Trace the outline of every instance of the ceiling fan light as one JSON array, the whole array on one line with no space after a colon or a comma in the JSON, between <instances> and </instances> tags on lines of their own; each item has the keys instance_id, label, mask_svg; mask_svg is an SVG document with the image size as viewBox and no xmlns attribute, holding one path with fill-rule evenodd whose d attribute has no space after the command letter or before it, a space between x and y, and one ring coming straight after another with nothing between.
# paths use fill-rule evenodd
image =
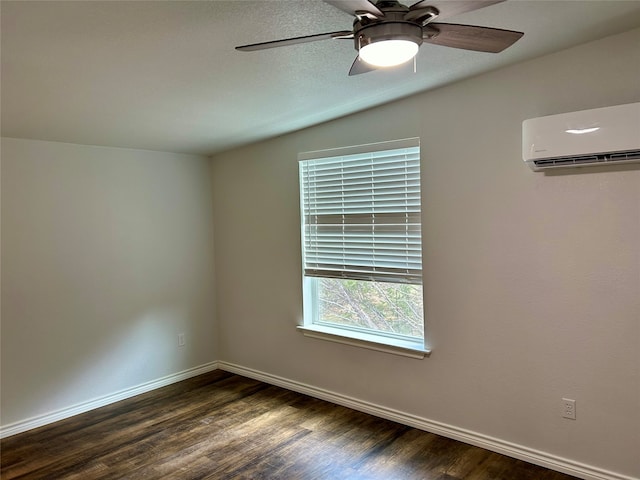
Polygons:
<instances>
[{"instance_id":1,"label":"ceiling fan light","mask_svg":"<svg viewBox=\"0 0 640 480\"><path fill-rule=\"evenodd\" d=\"M408 40L384 40L373 42L359 48L359 56L364 62L377 67L390 67L399 65L412 59L417 54L419 47L418 43Z\"/></svg>"}]
</instances>

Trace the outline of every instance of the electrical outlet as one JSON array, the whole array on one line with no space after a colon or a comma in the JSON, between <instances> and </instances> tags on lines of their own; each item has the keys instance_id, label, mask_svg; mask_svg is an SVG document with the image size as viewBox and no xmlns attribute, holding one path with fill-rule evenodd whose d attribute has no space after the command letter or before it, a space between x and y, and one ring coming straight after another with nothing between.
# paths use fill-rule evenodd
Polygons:
<instances>
[{"instance_id":1,"label":"electrical outlet","mask_svg":"<svg viewBox=\"0 0 640 480\"><path fill-rule=\"evenodd\" d=\"M562 417L569 419L576 420L576 401L572 399L562 398Z\"/></svg>"},{"instance_id":2,"label":"electrical outlet","mask_svg":"<svg viewBox=\"0 0 640 480\"><path fill-rule=\"evenodd\" d=\"M182 347L183 346L185 345L185 337L184 333L179 333L178 336L178 346Z\"/></svg>"}]
</instances>

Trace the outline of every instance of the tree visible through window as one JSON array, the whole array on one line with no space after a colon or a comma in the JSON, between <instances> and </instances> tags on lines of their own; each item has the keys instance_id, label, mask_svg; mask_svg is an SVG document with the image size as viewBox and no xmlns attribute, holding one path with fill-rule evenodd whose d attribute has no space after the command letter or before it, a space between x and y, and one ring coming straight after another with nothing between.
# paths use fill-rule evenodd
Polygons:
<instances>
[{"instance_id":1,"label":"tree visible through window","mask_svg":"<svg viewBox=\"0 0 640 480\"><path fill-rule=\"evenodd\" d=\"M424 339L421 247L420 156L417 138L403 141L376 144L336 151L312 152L308 158L301 154L300 171L304 281L305 325L322 325L353 331L372 332L382 336L417 339Z\"/></svg>"},{"instance_id":2,"label":"tree visible through window","mask_svg":"<svg viewBox=\"0 0 640 480\"><path fill-rule=\"evenodd\" d=\"M389 333L422 338L424 334L422 291L422 285L401 284L371 281L328 279L319 279L317 283L318 293L318 317L317 322L364 328Z\"/></svg>"}]
</instances>

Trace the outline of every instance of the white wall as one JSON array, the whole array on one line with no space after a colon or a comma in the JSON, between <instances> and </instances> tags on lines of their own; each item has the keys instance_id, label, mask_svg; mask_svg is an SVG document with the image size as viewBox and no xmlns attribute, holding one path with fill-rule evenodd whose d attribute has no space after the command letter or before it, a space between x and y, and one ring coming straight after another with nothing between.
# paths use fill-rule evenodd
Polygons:
<instances>
[{"instance_id":1,"label":"white wall","mask_svg":"<svg viewBox=\"0 0 640 480\"><path fill-rule=\"evenodd\" d=\"M356 115L214 157L213 182L220 359L235 364L495 438L593 468L613 471L619 478L640 477L640 173L638 166L570 171L567 175L534 173L521 161L521 122L528 117L640 101L640 30L636 30L481 76ZM427 332L433 353L429 359L416 360L303 337L296 329L302 313L297 152L410 137L421 137L424 199L424 271ZM561 397L577 399L577 421L560 417Z\"/></svg>"},{"instance_id":2,"label":"white wall","mask_svg":"<svg viewBox=\"0 0 640 480\"><path fill-rule=\"evenodd\" d=\"M213 241L210 160L200 157L154 152L2 138L2 158L2 426L22 422L211 362L216 359L213 290ZM178 348L176 334L185 332L186 346Z\"/></svg>"}]
</instances>

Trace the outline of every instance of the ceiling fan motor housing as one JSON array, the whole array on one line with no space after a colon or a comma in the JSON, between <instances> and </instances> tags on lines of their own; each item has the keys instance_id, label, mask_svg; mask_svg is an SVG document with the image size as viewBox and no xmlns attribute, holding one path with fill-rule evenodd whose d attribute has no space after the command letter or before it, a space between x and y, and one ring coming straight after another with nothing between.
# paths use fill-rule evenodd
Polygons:
<instances>
[{"instance_id":1,"label":"ceiling fan motor housing","mask_svg":"<svg viewBox=\"0 0 640 480\"><path fill-rule=\"evenodd\" d=\"M422 25L404 19L409 8L392 1L394 7L386 8L382 2L377 4L386 15L381 19L373 20L369 18L357 15L357 19L354 23L354 45L357 52L363 47L372 43L388 40L405 40L413 42L419 46L422 44L423 36Z\"/></svg>"},{"instance_id":2,"label":"ceiling fan motor housing","mask_svg":"<svg viewBox=\"0 0 640 480\"><path fill-rule=\"evenodd\" d=\"M407 40L416 43L418 46L422 44L422 27L418 25L408 22L382 22L384 23L371 24L356 31L354 37L355 49L358 51L363 47L372 43L387 40Z\"/></svg>"}]
</instances>

